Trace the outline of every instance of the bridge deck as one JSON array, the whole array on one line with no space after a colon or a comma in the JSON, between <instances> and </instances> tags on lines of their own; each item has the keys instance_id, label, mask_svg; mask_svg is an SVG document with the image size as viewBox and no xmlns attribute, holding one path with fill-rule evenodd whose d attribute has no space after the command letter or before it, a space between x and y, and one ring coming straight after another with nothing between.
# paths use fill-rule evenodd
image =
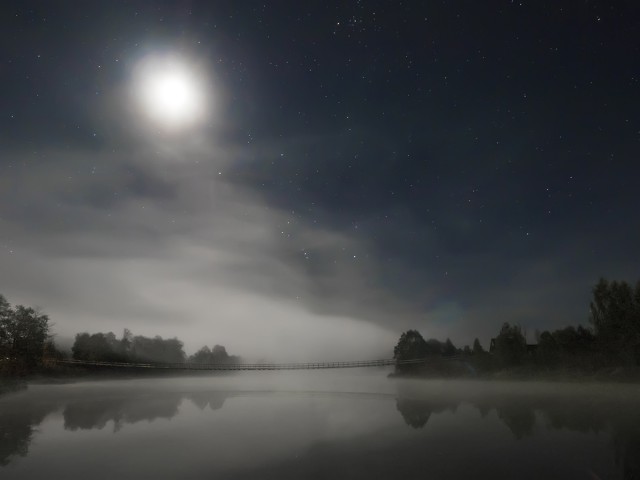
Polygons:
<instances>
[{"instance_id":1,"label":"bridge deck","mask_svg":"<svg viewBox=\"0 0 640 480\"><path fill-rule=\"evenodd\" d=\"M375 367L416 364L424 363L430 360L426 358L416 359L398 361L394 359L384 359L360 361L334 362L285 363L263 363L215 364L173 363L136 363L114 362L91 361L79 360L55 360L55 363L62 365L102 367L123 368L158 369L189 370L225 370L229 371L250 370L297 370L351 368Z\"/></svg>"}]
</instances>

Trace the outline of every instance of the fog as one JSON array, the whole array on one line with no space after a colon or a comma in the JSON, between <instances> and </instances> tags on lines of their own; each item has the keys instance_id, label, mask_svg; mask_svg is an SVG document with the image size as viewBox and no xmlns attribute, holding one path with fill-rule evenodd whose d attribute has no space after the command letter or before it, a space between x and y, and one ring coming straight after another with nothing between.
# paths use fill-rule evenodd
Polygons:
<instances>
[{"instance_id":1,"label":"fog","mask_svg":"<svg viewBox=\"0 0 640 480\"><path fill-rule=\"evenodd\" d=\"M216 475L226 478L326 478L338 472L349 478L388 477L423 478L426 470L438 478L467 478L471 468L474 478L634 478L640 471L640 419L636 409L640 396L640 387L633 385L576 384L391 379L387 368L332 371L258 372L211 376L165 377L85 381L58 385L34 384L0 394L0 473L3 478L44 478L51 472L70 478L136 478L154 476L161 478L199 478Z\"/></svg>"},{"instance_id":2,"label":"fog","mask_svg":"<svg viewBox=\"0 0 640 480\"><path fill-rule=\"evenodd\" d=\"M27 194L12 187L26 182L27 172L19 167L8 171L0 181L13 196L0 221L6 235L19 246L6 257L3 268L11 274L12 282L3 286L3 294L13 302L39 306L52 318L54 333L66 344L78 332L112 331L118 335L126 328L146 336L180 337L189 354L206 344L224 344L229 350L246 358L279 361L389 357L397 335L396 327L384 326L387 317L376 307L390 308L398 302L367 285L364 247L357 267L334 262L336 256L356 248L348 237L295 222L295 214L272 209L251 192L231 185L222 174L226 162L239 161L237 154L208 144L206 153L199 147L183 146L168 153L146 151L148 147L133 147L125 161L120 154L46 152L52 163L30 166L27 176L32 187ZM322 259L323 267L310 277L305 261L309 250Z\"/></svg>"}]
</instances>

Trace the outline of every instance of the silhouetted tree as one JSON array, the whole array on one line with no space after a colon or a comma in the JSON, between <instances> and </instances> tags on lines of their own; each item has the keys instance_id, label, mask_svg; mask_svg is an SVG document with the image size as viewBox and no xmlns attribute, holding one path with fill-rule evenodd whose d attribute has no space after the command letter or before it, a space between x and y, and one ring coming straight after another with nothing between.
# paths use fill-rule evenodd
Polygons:
<instances>
[{"instance_id":1,"label":"silhouetted tree","mask_svg":"<svg viewBox=\"0 0 640 480\"><path fill-rule=\"evenodd\" d=\"M619 282L615 281L610 283L602 277L592 290L593 298L590 304L590 320L594 328L596 338L600 349L624 362L640 363L640 281L636 286L635 290L626 282Z\"/></svg>"},{"instance_id":2,"label":"silhouetted tree","mask_svg":"<svg viewBox=\"0 0 640 480\"><path fill-rule=\"evenodd\" d=\"M552 334L560 350L564 353L570 355L582 355L591 353L592 347L593 347L594 337L590 331L581 326L580 325L577 329L571 326L557 330Z\"/></svg>"},{"instance_id":3,"label":"silhouetted tree","mask_svg":"<svg viewBox=\"0 0 640 480\"><path fill-rule=\"evenodd\" d=\"M427 344L421 334L415 330L409 330L402 334L397 344L394 348L394 359L401 360L406 360L422 358L427 352Z\"/></svg>"},{"instance_id":4,"label":"silhouetted tree","mask_svg":"<svg viewBox=\"0 0 640 480\"><path fill-rule=\"evenodd\" d=\"M10 305L4 296L0 294L0 362L9 360L11 345L10 333L9 332L13 322L13 312Z\"/></svg>"},{"instance_id":5,"label":"silhouetted tree","mask_svg":"<svg viewBox=\"0 0 640 480\"><path fill-rule=\"evenodd\" d=\"M13 307L7 302L4 296L0 295L0 364L11 365L11 368L21 371L28 370L41 365L45 344L49 335L49 317L32 308L20 305Z\"/></svg>"},{"instance_id":6,"label":"silhouetted tree","mask_svg":"<svg viewBox=\"0 0 640 480\"><path fill-rule=\"evenodd\" d=\"M112 332L91 334L85 333L77 334L72 350L74 359L94 361L117 362L146 362L169 363L182 363L185 359L182 342L176 338L170 339L164 339L159 336L152 338L141 336L133 336L129 330L125 329L122 337L119 341Z\"/></svg>"},{"instance_id":7,"label":"silhouetted tree","mask_svg":"<svg viewBox=\"0 0 640 480\"><path fill-rule=\"evenodd\" d=\"M123 332L123 335L120 341L120 352L124 358L130 358L131 354L131 350L133 345L133 334L129 329L125 328Z\"/></svg>"},{"instance_id":8,"label":"silhouetted tree","mask_svg":"<svg viewBox=\"0 0 640 480\"><path fill-rule=\"evenodd\" d=\"M548 331L544 331L539 335L537 351L536 352L536 362L541 365L548 368L557 366L559 360L560 348L554 336Z\"/></svg>"},{"instance_id":9,"label":"silhouetted tree","mask_svg":"<svg viewBox=\"0 0 640 480\"><path fill-rule=\"evenodd\" d=\"M499 334L495 340L495 351L496 355L503 366L519 365L523 360L526 354L526 340L519 326L515 325L511 326L510 324L505 322L503 325Z\"/></svg>"},{"instance_id":10,"label":"silhouetted tree","mask_svg":"<svg viewBox=\"0 0 640 480\"><path fill-rule=\"evenodd\" d=\"M450 355L455 355L458 351L449 338L447 338L442 348L442 354L445 355L452 356Z\"/></svg>"},{"instance_id":11,"label":"silhouetted tree","mask_svg":"<svg viewBox=\"0 0 640 480\"><path fill-rule=\"evenodd\" d=\"M152 338L141 336L135 336L133 339L132 351L135 358L142 361L165 363L183 363L185 359L185 354L183 350L183 343L176 338L166 340L159 336Z\"/></svg>"},{"instance_id":12,"label":"silhouetted tree","mask_svg":"<svg viewBox=\"0 0 640 480\"><path fill-rule=\"evenodd\" d=\"M73 358L80 360L114 362L123 362L128 360L127 356L122 350L121 342L117 340L113 332L105 333L90 334L86 333L77 334L74 344L72 348Z\"/></svg>"},{"instance_id":13,"label":"silhouetted tree","mask_svg":"<svg viewBox=\"0 0 640 480\"><path fill-rule=\"evenodd\" d=\"M443 353L444 345L443 343L436 339L431 338L426 341L426 349L425 354L430 355L440 355Z\"/></svg>"},{"instance_id":14,"label":"silhouetted tree","mask_svg":"<svg viewBox=\"0 0 640 480\"><path fill-rule=\"evenodd\" d=\"M188 362L190 363L205 364L217 364L221 363L225 364L232 363L237 363L240 361L239 357L230 355L227 352L225 347L220 345L215 345L212 350L207 346L203 347L193 355L189 357Z\"/></svg>"},{"instance_id":15,"label":"silhouetted tree","mask_svg":"<svg viewBox=\"0 0 640 480\"><path fill-rule=\"evenodd\" d=\"M59 349L57 347L55 343L51 337L44 344L43 354L45 359L52 360L50 359L57 360L62 360L67 358L67 354Z\"/></svg>"},{"instance_id":16,"label":"silhouetted tree","mask_svg":"<svg viewBox=\"0 0 640 480\"><path fill-rule=\"evenodd\" d=\"M397 344L394 348L394 359L402 361L403 360L408 360L424 358L428 351L428 346L421 334L416 330L408 330L402 334ZM406 372L416 370L416 365L399 365L395 367L397 372Z\"/></svg>"},{"instance_id":17,"label":"silhouetted tree","mask_svg":"<svg viewBox=\"0 0 640 480\"><path fill-rule=\"evenodd\" d=\"M224 346L216 344L213 348L211 353L214 360L221 361L226 361L230 358Z\"/></svg>"},{"instance_id":18,"label":"silhouetted tree","mask_svg":"<svg viewBox=\"0 0 640 480\"><path fill-rule=\"evenodd\" d=\"M477 337L474 341L473 346L473 353L476 354L480 354L485 353L485 351L480 343L479 339Z\"/></svg>"},{"instance_id":19,"label":"silhouetted tree","mask_svg":"<svg viewBox=\"0 0 640 480\"><path fill-rule=\"evenodd\" d=\"M189 363L205 364L212 363L211 358L211 351L208 346L204 346L194 354L188 358Z\"/></svg>"},{"instance_id":20,"label":"silhouetted tree","mask_svg":"<svg viewBox=\"0 0 640 480\"><path fill-rule=\"evenodd\" d=\"M11 306L7 300L4 295L0 294L0 356L7 356L10 347L9 334L9 327L12 321L13 313Z\"/></svg>"}]
</instances>

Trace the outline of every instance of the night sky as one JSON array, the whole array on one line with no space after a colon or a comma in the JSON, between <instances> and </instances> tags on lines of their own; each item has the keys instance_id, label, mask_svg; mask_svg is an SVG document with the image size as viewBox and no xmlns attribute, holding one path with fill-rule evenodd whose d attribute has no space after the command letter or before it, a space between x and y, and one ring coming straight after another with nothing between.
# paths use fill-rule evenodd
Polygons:
<instances>
[{"instance_id":1,"label":"night sky","mask_svg":"<svg viewBox=\"0 0 640 480\"><path fill-rule=\"evenodd\" d=\"M600 276L634 282L640 278L640 5L634 1L296 1L54 2L2 1L0 13L0 290L10 302L39 306L50 316L60 340L82 331L109 331L180 337L189 353L205 344L223 343L231 353L262 359L325 359L389 357L399 334L408 328L464 346L478 336L485 347L504 321L519 323L533 342L534 331L587 323L590 291ZM200 118L177 125L152 116L139 101L151 87L138 81L142 64L169 60L185 65L203 93L197 100Z\"/></svg>"}]
</instances>

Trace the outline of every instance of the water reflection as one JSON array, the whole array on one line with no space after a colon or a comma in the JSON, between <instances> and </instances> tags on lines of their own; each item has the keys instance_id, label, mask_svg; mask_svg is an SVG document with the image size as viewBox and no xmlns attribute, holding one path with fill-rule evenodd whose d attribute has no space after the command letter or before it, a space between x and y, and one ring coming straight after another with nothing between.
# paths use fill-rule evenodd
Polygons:
<instances>
[{"instance_id":1,"label":"water reflection","mask_svg":"<svg viewBox=\"0 0 640 480\"><path fill-rule=\"evenodd\" d=\"M399 388L396 406L406 424L415 429L425 429L432 414L448 410L454 413L461 403L468 403L476 409L483 418L494 412L497 418L509 429L516 441L534 435L538 427L550 430L562 430L586 434L591 433L610 432L616 463L621 469L625 479L640 479L640 411L637 407L640 399L637 390L632 387L628 395L616 390L624 390L625 386L599 386L600 393L595 395L584 387L575 387L584 390L584 396L574 391L560 393L550 386L542 391L528 388L532 385L523 385L524 391L519 394L500 389L496 392L485 393L466 390L462 392L449 391L446 395L424 393L418 384L409 383ZM610 389L609 395L603 393L604 389Z\"/></svg>"},{"instance_id":2,"label":"water reflection","mask_svg":"<svg viewBox=\"0 0 640 480\"><path fill-rule=\"evenodd\" d=\"M14 458L27 456L29 450L29 446L39 426L47 416L61 409L64 422L64 429L70 431L100 429L104 429L111 421L114 433L120 431L124 424L134 424L140 422L152 422L157 419L171 419L179 413L179 407L184 400L188 400L200 410L219 410L230 394L226 392L194 392L186 393L165 391L145 394L135 390L110 390L105 397L103 392L89 392L81 391L71 396L59 396L48 394L42 398L27 394L27 387L25 383L5 384L0 387L0 397L3 401L0 405L0 466L7 466Z\"/></svg>"},{"instance_id":3,"label":"water reflection","mask_svg":"<svg viewBox=\"0 0 640 480\"><path fill-rule=\"evenodd\" d=\"M328 394L236 391L197 389L155 388L153 384L102 384L48 387L44 386L16 387L0 396L0 467L12 466L15 460L28 455L30 446L39 431L51 431L54 424L77 436L80 432L101 431L120 433L126 425L136 425L141 433L153 422L179 417L178 425L195 438L185 448L197 450L204 441L215 444L220 457L227 460L251 442L264 451L263 464L250 471L234 471L234 478L259 474L264 478L286 478L309 474L304 470L310 465L340 465L346 469L354 462L366 462L363 472L386 468L386 456L407 462L440 461L438 450L460 449L462 458L473 453L478 443L461 446L455 435L468 436L475 432L479 442L490 444L497 433L488 427L502 429L512 442L520 444L527 439L542 438L544 432L569 432L584 437L602 434L619 475L626 479L640 478L640 412L637 408L640 391L612 386L609 394L606 386L560 389L552 385L487 386L480 383L443 383L436 387L423 382L395 382L392 395ZM195 423L193 412L216 412L222 410L221 421L227 433ZM505 476L497 456L494 462L486 456L498 453L483 452L487 475ZM433 440L417 434L442 431L451 430L450 440ZM288 449L306 444L304 454L285 460ZM452 473L453 464L439 464L443 478L457 478ZM410 478L420 468L407 466L403 476ZM396 425L381 422L385 410ZM590 470L585 468L576 478L589 478ZM470 414L483 423L469 426ZM278 439L267 446L260 437ZM316 471L330 476L331 467ZM371 435L379 431L387 432L381 436ZM171 438L176 430L170 429L167 433ZM276 452L280 457L279 463L274 460ZM373 461L371 451L380 462ZM364 421L353 420L359 415Z\"/></svg>"},{"instance_id":4,"label":"water reflection","mask_svg":"<svg viewBox=\"0 0 640 480\"><path fill-rule=\"evenodd\" d=\"M410 385L399 389L396 399L396 406L406 424L414 428L424 428L432 414L447 411L455 412L460 404L467 403L473 406L483 418L495 411L497 416L511 431L517 440L532 435L537 422L536 412L541 413L544 419L544 426L550 429L563 429L583 433L598 433L613 425L631 425L640 426L640 412L636 412L633 400L612 396L601 398L589 396L584 398L559 396L553 392L515 395L502 391L492 394L486 395L469 392L448 392L446 396L441 393L425 393Z\"/></svg>"},{"instance_id":5,"label":"water reflection","mask_svg":"<svg viewBox=\"0 0 640 480\"><path fill-rule=\"evenodd\" d=\"M114 431L119 431L124 424L132 424L144 421L151 422L157 419L170 419L178 414L179 406L184 399L191 400L201 411L208 407L213 410L221 409L228 394L220 392L203 392L186 394L165 392L161 395L151 396L147 395L135 397L118 397L94 399L82 399L71 401L64 407L64 428L68 430L89 429L103 429L108 422L112 422Z\"/></svg>"},{"instance_id":6,"label":"water reflection","mask_svg":"<svg viewBox=\"0 0 640 480\"><path fill-rule=\"evenodd\" d=\"M424 427L433 413L440 413L446 410L455 412L458 406L458 402L447 402L443 400L435 400L428 398L414 398L402 396L396 397L396 408L401 414L406 424L411 427L417 429Z\"/></svg>"},{"instance_id":7,"label":"water reflection","mask_svg":"<svg viewBox=\"0 0 640 480\"><path fill-rule=\"evenodd\" d=\"M44 418L49 412L49 408L28 408L6 409L0 407L0 466L7 466L13 456L23 456L27 455L29 446L31 442L37 426L41 423ZM18 392L27 389L26 384L13 382L4 382L0 384L0 395Z\"/></svg>"}]
</instances>

